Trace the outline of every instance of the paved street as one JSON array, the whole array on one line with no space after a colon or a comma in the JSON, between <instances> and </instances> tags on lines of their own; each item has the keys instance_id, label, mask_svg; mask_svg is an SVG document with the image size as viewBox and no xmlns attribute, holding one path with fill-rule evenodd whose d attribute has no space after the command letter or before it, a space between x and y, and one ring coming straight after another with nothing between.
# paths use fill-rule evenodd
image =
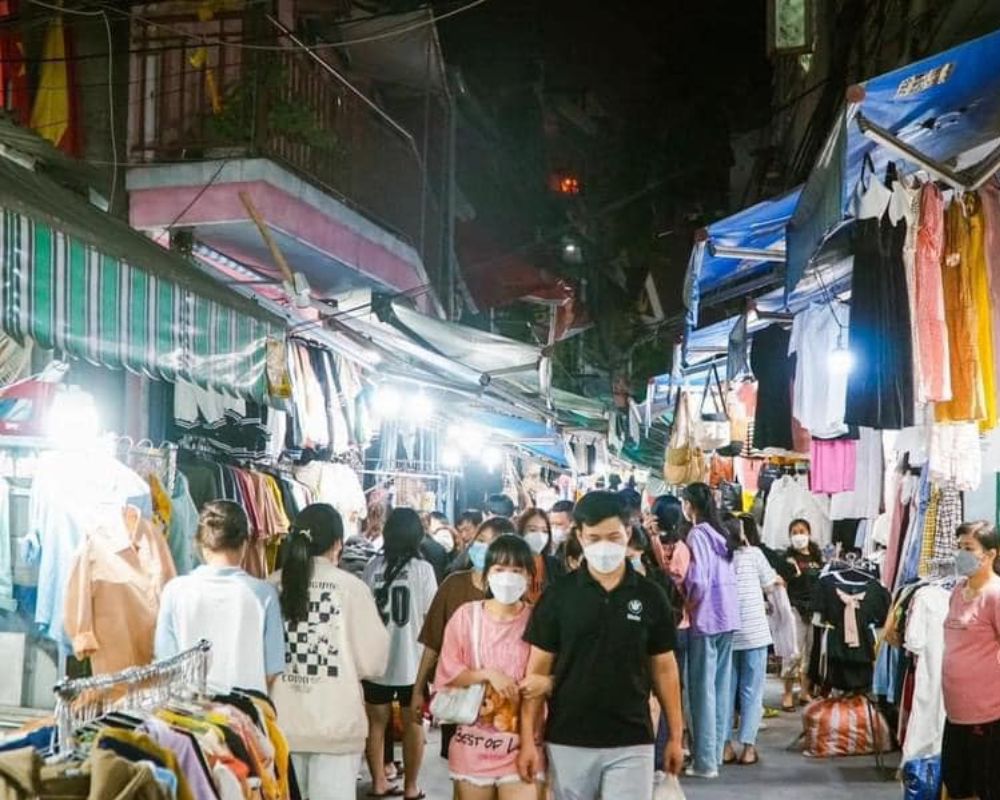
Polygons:
<instances>
[{"instance_id":1,"label":"paved street","mask_svg":"<svg viewBox=\"0 0 1000 800\"><path fill-rule=\"evenodd\" d=\"M760 740L761 762L757 767L727 767L718 781L706 782L688 779L683 783L688 800L729 800L737 797L741 800L890 800L899 800L902 790L890 773L889 780L879 778L872 757L823 761L804 758L799 750L789 751L789 746L795 739L800 729L799 716L784 715L776 719L766 721ZM438 731L430 731L427 756L421 784L429 800L446 800L452 796L445 762L438 757ZM780 690L778 684L771 682L768 702L777 706ZM366 796L368 783L359 783L358 799ZM897 756L887 758L894 774L897 763Z\"/></svg>"}]
</instances>

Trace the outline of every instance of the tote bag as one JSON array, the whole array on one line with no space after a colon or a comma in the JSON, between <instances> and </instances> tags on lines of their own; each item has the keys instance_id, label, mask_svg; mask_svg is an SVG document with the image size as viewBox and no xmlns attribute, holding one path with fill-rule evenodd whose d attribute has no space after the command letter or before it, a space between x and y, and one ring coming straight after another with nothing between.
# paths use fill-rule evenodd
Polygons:
<instances>
[{"instance_id":1,"label":"tote bag","mask_svg":"<svg viewBox=\"0 0 1000 800\"><path fill-rule=\"evenodd\" d=\"M470 725L476 722L479 716L485 692L485 684L479 683L467 687L444 689L436 693L430 705L431 714L441 723L448 724ZM474 669L478 671L481 667L481 634L483 605L481 601L473 605L472 636Z\"/></svg>"},{"instance_id":2,"label":"tote bag","mask_svg":"<svg viewBox=\"0 0 1000 800\"><path fill-rule=\"evenodd\" d=\"M664 466L664 480L669 485L685 485L703 480L705 472L705 461L701 450L694 445L691 423L690 396L681 389L676 400L673 427L668 444Z\"/></svg>"}]
</instances>

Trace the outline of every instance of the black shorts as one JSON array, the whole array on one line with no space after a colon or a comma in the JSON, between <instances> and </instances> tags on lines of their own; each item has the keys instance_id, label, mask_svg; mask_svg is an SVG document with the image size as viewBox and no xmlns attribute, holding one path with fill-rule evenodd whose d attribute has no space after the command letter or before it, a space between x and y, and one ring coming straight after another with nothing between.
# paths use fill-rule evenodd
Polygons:
<instances>
[{"instance_id":1,"label":"black shorts","mask_svg":"<svg viewBox=\"0 0 1000 800\"><path fill-rule=\"evenodd\" d=\"M397 700L404 709L411 704L414 687L413 685L405 686L386 686L362 680L362 685L365 702L370 705L388 705Z\"/></svg>"},{"instance_id":2,"label":"black shorts","mask_svg":"<svg viewBox=\"0 0 1000 800\"><path fill-rule=\"evenodd\" d=\"M975 798L982 800L1000 800L1000 720L981 725L958 725L946 721L942 754L942 779L950 797L958 799Z\"/></svg>"}]
</instances>

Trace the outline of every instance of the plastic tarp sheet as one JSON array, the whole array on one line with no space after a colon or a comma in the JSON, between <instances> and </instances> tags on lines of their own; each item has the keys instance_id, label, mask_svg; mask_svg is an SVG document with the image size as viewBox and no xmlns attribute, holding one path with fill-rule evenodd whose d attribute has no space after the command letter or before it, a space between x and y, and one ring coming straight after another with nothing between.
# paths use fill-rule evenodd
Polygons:
<instances>
[{"instance_id":1,"label":"plastic tarp sheet","mask_svg":"<svg viewBox=\"0 0 1000 800\"><path fill-rule=\"evenodd\" d=\"M735 281L749 278L772 271L778 262L744 259L712 254L712 246L720 246L759 250L784 249L785 227L798 204L801 186L783 195L757 204L706 227L707 241L696 243L689 263L685 299L690 321L696 323L698 306L703 295Z\"/></svg>"},{"instance_id":2,"label":"plastic tarp sheet","mask_svg":"<svg viewBox=\"0 0 1000 800\"><path fill-rule=\"evenodd\" d=\"M507 443L518 446L547 460L564 469L573 468L566 458L566 448L561 435L548 429L544 424L520 418L482 412L474 415L471 419L477 425L489 430L492 438L500 443Z\"/></svg>"},{"instance_id":3,"label":"plastic tarp sheet","mask_svg":"<svg viewBox=\"0 0 1000 800\"><path fill-rule=\"evenodd\" d=\"M475 328L426 316L398 302L392 302L392 309L398 320L409 330L439 353L467 367L482 373L512 369L523 368L523 372L514 373L519 380L526 377L537 385L537 371L541 353L540 348Z\"/></svg>"},{"instance_id":4,"label":"plastic tarp sheet","mask_svg":"<svg viewBox=\"0 0 1000 800\"><path fill-rule=\"evenodd\" d=\"M862 133L854 116L858 113L931 159L958 170L971 167L991 150L989 145L1000 137L1000 30L864 82L864 100L856 106L846 106L808 180L800 202L789 224L786 287L791 292L804 274L810 258L817 252L824 238L844 220L866 155L872 155L877 176L882 176L889 159L900 161L901 157L886 150ZM906 164L908 171L920 168L915 164Z\"/></svg>"}]
</instances>

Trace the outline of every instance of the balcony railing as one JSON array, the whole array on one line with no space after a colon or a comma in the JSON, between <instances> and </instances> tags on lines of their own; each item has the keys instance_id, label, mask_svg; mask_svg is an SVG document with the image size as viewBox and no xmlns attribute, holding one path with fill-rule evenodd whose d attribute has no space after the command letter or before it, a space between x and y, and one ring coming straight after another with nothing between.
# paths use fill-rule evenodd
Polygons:
<instances>
[{"instance_id":1,"label":"balcony railing","mask_svg":"<svg viewBox=\"0 0 1000 800\"><path fill-rule=\"evenodd\" d=\"M433 283L443 273L443 208L433 193L434 182L429 180L414 139L378 109L367 97L285 37L248 36L246 16L235 15L204 22L187 17L162 20L163 26L139 23L134 31L130 145L133 160L155 162L262 156L284 165L414 246L420 253ZM237 46L248 41L289 44L281 49L262 51ZM257 27L278 33L265 19Z\"/></svg>"}]
</instances>

